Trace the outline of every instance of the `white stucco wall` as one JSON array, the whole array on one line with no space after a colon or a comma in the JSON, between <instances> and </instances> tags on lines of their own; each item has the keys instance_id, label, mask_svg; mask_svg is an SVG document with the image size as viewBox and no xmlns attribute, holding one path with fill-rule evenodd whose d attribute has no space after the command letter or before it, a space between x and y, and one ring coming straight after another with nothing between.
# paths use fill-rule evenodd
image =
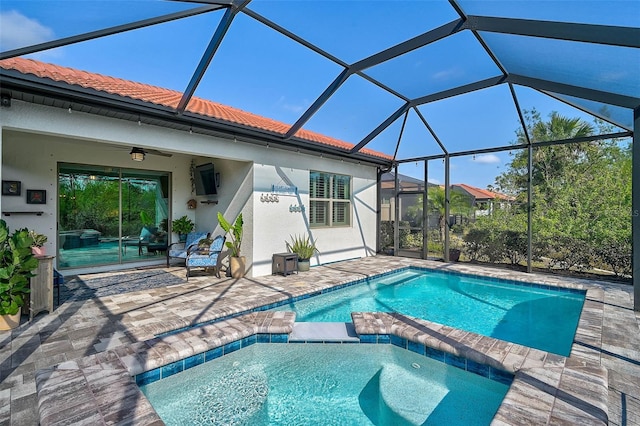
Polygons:
<instances>
[{"instance_id":1,"label":"white stucco wall","mask_svg":"<svg viewBox=\"0 0 640 426\"><path fill-rule=\"evenodd\" d=\"M321 252L313 261L311 265L370 255L375 252L376 224L376 168L211 137L152 126L86 114L14 101L10 108L3 108L0 117L2 132L2 179L22 181L22 197L2 196L1 211L43 210L43 216L24 215L4 217L12 229L26 226L50 237L46 247L55 254L57 201L57 163L62 162L167 171L172 173L172 203L170 213L172 220L185 214L195 220L198 230L223 233L217 224L217 212L221 211L229 221L242 211L245 223L242 254L247 256L250 277L271 274L271 254L286 250L285 241L293 234L311 233ZM290 206L303 206L308 210L310 170L352 175L353 205L352 226L329 229L309 229L306 213L290 212ZM212 162L222 177L217 196L196 196L192 194L189 169L192 158L198 164ZM157 149L174 154L171 158L149 155L140 163L130 161L129 152L132 146ZM272 185L297 186L299 196L279 195L279 202L262 202L261 195L270 193ZM47 189L47 205L25 205L25 189ZM192 198L199 202L194 211L187 208L187 201ZM218 201L217 205L200 203L209 199Z\"/></svg>"}]
</instances>

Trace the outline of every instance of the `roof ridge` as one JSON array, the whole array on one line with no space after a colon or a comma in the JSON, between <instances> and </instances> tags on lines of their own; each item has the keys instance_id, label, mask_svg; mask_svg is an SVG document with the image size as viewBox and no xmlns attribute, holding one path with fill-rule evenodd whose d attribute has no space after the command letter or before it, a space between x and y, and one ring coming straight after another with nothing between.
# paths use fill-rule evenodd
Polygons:
<instances>
[{"instance_id":1,"label":"roof ridge","mask_svg":"<svg viewBox=\"0 0 640 426\"><path fill-rule=\"evenodd\" d=\"M35 76L112 94L172 108L176 108L183 95L182 92L149 84L60 65L43 62L34 59L16 57L0 60L0 68L15 70L23 74L31 74ZM284 135L292 125L235 107L223 104L197 96L193 96L185 109L189 112ZM329 146L346 149L352 149L355 145L311 130L299 129L295 135L299 138ZM391 160L392 156L364 147L361 152L368 155Z\"/></svg>"}]
</instances>

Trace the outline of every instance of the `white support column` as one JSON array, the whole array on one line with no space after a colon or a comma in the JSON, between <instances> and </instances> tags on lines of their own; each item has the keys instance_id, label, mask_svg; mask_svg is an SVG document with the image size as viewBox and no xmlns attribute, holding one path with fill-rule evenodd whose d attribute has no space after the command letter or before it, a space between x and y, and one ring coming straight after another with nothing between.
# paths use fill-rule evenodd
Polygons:
<instances>
[{"instance_id":1,"label":"white support column","mask_svg":"<svg viewBox=\"0 0 640 426\"><path fill-rule=\"evenodd\" d=\"M532 272L532 246L533 248L532 239L532 191L533 155L533 149L531 143L528 146L528 161L527 194L527 264L527 272L530 273Z\"/></svg>"},{"instance_id":2,"label":"white support column","mask_svg":"<svg viewBox=\"0 0 640 426\"><path fill-rule=\"evenodd\" d=\"M400 243L399 228L400 216L400 200L398 195L399 191L398 165L397 164L393 167L394 173L394 197L395 201L394 208L394 256L398 256L399 249Z\"/></svg>"},{"instance_id":3,"label":"white support column","mask_svg":"<svg viewBox=\"0 0 640 426\"><path fill-rule=\"evenodd\" d=\"M444 246L444 261L449 263L449 244L450 240L449 233L449 227L450 205L450 158L447 153L445 156L445 221Z\"/></svg>"}]
</instances>

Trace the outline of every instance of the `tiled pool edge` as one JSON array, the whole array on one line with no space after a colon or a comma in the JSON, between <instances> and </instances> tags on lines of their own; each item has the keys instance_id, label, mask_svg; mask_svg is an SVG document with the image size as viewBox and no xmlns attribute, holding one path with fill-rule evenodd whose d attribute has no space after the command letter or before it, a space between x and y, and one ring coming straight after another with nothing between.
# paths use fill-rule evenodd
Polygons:
<instances>
[{"instance_id":1,"label":"tiled pool edge","mask_svg":"<svg viewBox=\"0 0 640 426\"><path fill-rule=\"evenodd\" d=\"M476 366L487 366L498 371L506 371L515 375L511 386L492 423L498 425L547 424L608 425L608 371L598 364L579 359L566 358L558 355L468 332L435 323L398 314L376 313L352 313L356 332L361 336L392 336L391 339L400 339L400 345L406 344L407 349L420 353L432 353L435 357L444 352L451 359L451 363L471 362Z\"/></svg>"},{"instance_id":2,"label":"tiled pool edge","mask_svg":"<svg viewBox=\"0 0 640 426\"><path fill-rule=\"evenodd\" d=\"M135 375L134 380L139 387L168 377L250 346L257 343L266 343L281 344L285 343L298 344L383 344L396 346L423 356L506 385L511 385L514 378L514 374L436 349L426 350L424 346L422 351L418 350L418 345L411 345L412 342L394 335L360 335L360 341L349 340L345 341L335 340L321 341L289 341L288 334L281 334L256 334L228 343L223 346L215 348L163 366Z\"/></svg>"},{"instance_id":3,"label":"tiled pool edge","mask_svg":"<svg viewBox=\"0 0 640 426\"><path fill-rule=\"evenodd\" d=\"M41 426L51 425L62 419L76 419L82 424L125 422L148 425L163 424L136 384L135 377L149 371L166 372L167 376L178 372L180 364L199 362L199 358L216 357L254 343L260 339L285 343L293 325L295 314L284 312L266 312L253 314L173 335L132 344L39 371L36 379L38 389ZM354 324L363 344L370 342L391 343L415 352L440 356L450 360L450 366L465 362L465 367L485 365L500 371L516 373L511 386L493 421L495 425L539 423L546 424L553 418L574 424L606 424L607 377L605 368L587 363L568 368L565 358L555 355L440 325L395 314L375 313L353 313ZM593 379L586 381L587 386L580 386L580 382L595 376L600 378L595 387ZM65 397L66 407L61 407L61 392ZM581 401L581 408L575 407L575 401ZM145 359L140 359L143 353L149 356Z\"/></svg>"}]
</instances>

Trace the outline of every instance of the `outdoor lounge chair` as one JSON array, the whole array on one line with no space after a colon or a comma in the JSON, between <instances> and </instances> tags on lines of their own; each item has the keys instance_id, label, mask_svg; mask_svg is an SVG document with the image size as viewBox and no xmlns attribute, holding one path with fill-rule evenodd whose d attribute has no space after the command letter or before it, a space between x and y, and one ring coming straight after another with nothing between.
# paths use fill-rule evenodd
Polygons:
<instances>
[{"instance_id":1,"label":"outdoor lounge chair","mask_svg":"<svg viewBox=\"0 0 640 426\"><path fill-rule=\"evenodd\" d=\"M203 248L197 247L188 253L186 260L186 277L188 281L190 274L191 268L201 267L204 268L213 268L216 277L220 278L220 269L218 266L218 258L224 246L225 238L224 236L218 235L213 240L211 244L208 248Z\"/></svg>"},{"instance_id":2,"label":"outdoor lounge chair","mask_svg":"<svg viewBox=\"0 0 640 426\"><path fill-rule=\"evenodd\" d=\"M186 241L184 242L173 243L168 246L167 253L167 267L170 267L170 258L177 258L182 259L186 261L187 255L192 251L198 248L199 241L203 239L208 237L209 233L199 232L192 232L187 234Z\"/></svg>"}]
</instances>

